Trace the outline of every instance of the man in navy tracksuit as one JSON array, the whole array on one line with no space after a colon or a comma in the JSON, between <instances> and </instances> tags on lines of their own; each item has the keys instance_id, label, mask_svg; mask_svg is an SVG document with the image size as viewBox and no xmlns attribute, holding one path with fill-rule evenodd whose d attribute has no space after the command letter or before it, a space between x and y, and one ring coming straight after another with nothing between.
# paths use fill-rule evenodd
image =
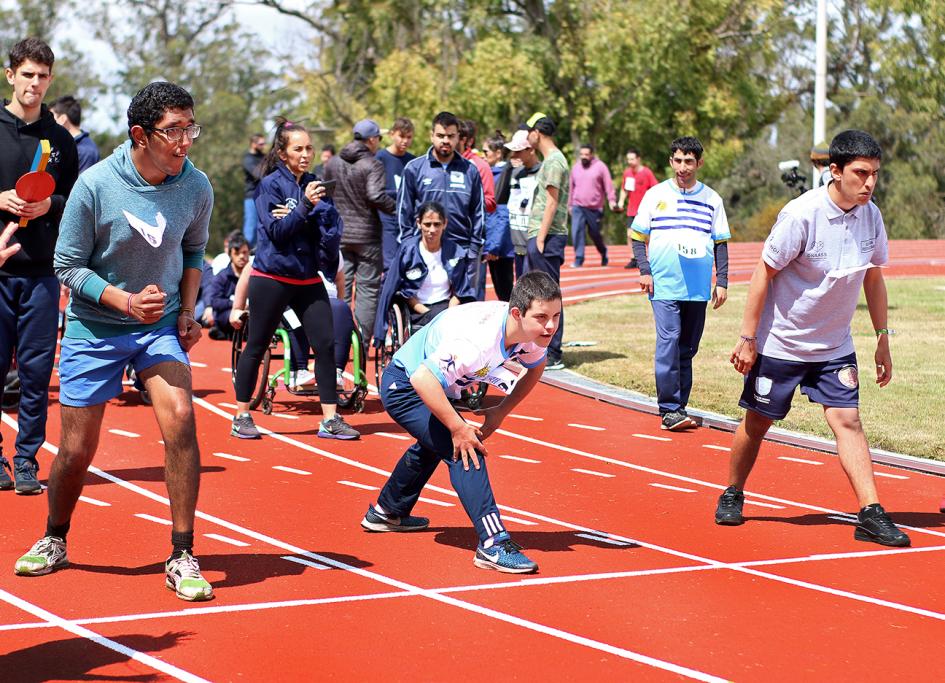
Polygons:
<instances>
[{"instance_id":1,"label":"man in navy tracksuit","mask_svg":"<svg viewBox=\"0 0 945 683\"><path fill-rule=\"evenodd\" d=\"M397 212L400 229L400 242L417 233L416 211L425 202L434 201L443 205L447 212L447 223L444 238L453 241L469 253L468 267L470 272L469 280L476 288L479 276L479 258L484 240L484 201L481 177L476 167L456 152L459 139L459 119L449 112L441 112L434 118L431 139L433 144L426 154L411 161L405 166L398 196Z\"/></svg>"},{"instance_id":2,"label":"man in navy tracksuit","mask_svg":"<svg viewBox=\"0 0 945 683\"><path fill-rule=\"evenodd\" d=\"M48 390L54 359L58 321L59 284L53 269L53 255L64 205L78 174L77 152L73 138L54 118L42 101L51 82L54 56L48 45L39 39L28 38L13 46L6 74L14 95L0 110L0 225L16 224L23 218L30 219L26 226L18 229L11 242L20 244L20 250L0 267L0 379L6 377L15 350L18 362L20 395L14 468L15 484L7 460L0 454L0 491L15 488L18 494L39 494L42 490L36 475L39 467L35 456L45 439ZM56 181L52 197L38 202L26 202L15 190L16 180L29 171L40 143L44 139L50 142L50 155L45 169Z\"/></svg>"}]
</instances>

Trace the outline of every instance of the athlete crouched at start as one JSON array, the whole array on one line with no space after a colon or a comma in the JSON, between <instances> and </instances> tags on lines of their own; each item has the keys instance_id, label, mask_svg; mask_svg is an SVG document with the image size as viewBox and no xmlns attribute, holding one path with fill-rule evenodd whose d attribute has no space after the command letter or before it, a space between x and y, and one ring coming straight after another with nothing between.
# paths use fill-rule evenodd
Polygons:
<instances>
[{"instance_id":1,"label":"athlete crouched at start","mask_svg":"<svg viewBox=\"0 0 945 683\"><path fill-rule=\"evenodd\" d=\"M380 389L383 405L392 418L418 440L401 457L374 505L370 505L360 525L368 531L418 531L427 528L430 520L410 514L422 490L442 460L449 468L451 481L480 538L473 562L477 567L512 573L535 572L538 568L511 539L502 522L488 476L484 442L539 381L545 366L547 351L558 325L562 305L559 286L546 274L536 270L521 277L514 287L509 302L475 302L447 309L405 342L384 371ZM481 412L485 420L481 429L466 422L449 401L459 397L463 387L476 382L510 359L527 369L501 404Z\"/></svg>"}]
</instances>

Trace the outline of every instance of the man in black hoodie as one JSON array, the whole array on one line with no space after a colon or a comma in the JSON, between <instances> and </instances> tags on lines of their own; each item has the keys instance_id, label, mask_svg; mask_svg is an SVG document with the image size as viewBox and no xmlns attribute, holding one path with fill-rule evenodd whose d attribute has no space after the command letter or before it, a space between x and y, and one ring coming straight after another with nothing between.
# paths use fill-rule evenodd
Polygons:
<instances>
[{"instance_id":1,"label":"man in black hoodie","mask_svg":"<svg viewBox=\"0 0 945 683\"><path fill-rule=\"evenodd\" d=\"M6 377L15 350L18 363L20 394L17 435L12 477L8 461L0 453L0 491L15 488L17 494L41 494L36 455L45 438L48 390L54 358L58 325L59 284L53 269L53 255L63 208L78 174L77 152L73 138L55 119L42 102L52 79L53 53L47 44L37 38L28 38L16 44L10 52L6 78L12 89L12 97L0 111L0 226L29 219L27 226L17 229L10 242L20 244L20 250L0 266L0 378ZM56 180L53 196L40 202L27 202L16 194L15 184L22 175L28 172L42 139L50 142L50 155L45 169Z\"/></svg>"},{"instance_id":2,"label":"man in black hoodie","mask_svg":"<svg viewBox=\"0 0 945 683\"><path fill-rule=\"evenodd\" d=\"M354 141L346 145L338 156L330 158L325 166L325 179L338 181L334 193L334 202L343 220L341 247L346 285L344 298L350 305L352 294L352 280L356 288L355 317L365 333L373 329L383 265L382 228L377 212L394 213L396 202L386 191L386 175L384 166L374 155L380 145L381 133L378 124L366 118L354 125Z\"/></svg>"}]
</instances>

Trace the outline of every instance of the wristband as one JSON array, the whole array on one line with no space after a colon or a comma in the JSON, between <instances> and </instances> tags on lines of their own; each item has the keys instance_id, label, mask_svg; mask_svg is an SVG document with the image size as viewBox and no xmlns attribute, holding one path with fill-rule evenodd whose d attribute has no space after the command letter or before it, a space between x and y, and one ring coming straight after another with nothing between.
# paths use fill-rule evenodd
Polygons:
<instances>
[{"instance_id":1,"label":"wristband","mask_svg":"<svg viewBox=\"0 0 945 683\"><path fill-rule=\"evenodd\" d=\"M894 333L894 329L886 328L875 329L875 333L877 338L884 334L888 336Z\"/></svg>"},{"instance_id":2,"label":"wristband","mask_svg":"<svg viewBox=\"0 0 945 683\"><path fill-rule=\"evenodd\" d=\"M752 343L756 342L757 338L756 336L752 336L740 335L740 339L743 341L747 342Z\"/></svg>"},{"instance_id":3,"label":"wristband","mask_svg":"<svg viewBox=\"0 0 945 683\"><path fill-rule=\"evenodd\" d=\"M128 317L134 317L132 311L132 302L134 294L133 293L128 295L126 311Z\"/></svg>"},{"instance_id":4,"label":"wristband","mask_svg":"<svg viewBox=\"0 0 945 683\"><path fill-rule=\"evenodd\" d=\"M194 311L192 308L186 307L181 307L179 310L179 316L184 315L186 311L187 313L188 311L191 315L192 318Z\"/></svg>"}]
</instances>

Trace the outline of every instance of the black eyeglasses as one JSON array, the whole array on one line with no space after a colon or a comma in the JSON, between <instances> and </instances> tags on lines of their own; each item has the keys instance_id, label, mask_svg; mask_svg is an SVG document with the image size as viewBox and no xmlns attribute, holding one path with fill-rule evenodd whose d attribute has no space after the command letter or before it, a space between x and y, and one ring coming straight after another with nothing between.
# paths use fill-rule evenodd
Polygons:
<instances>
[{"instance_id":1,"label":"black eyeglasses","mask_svg":"<svg viewBox=\"0 0 945 683\"><path fill-rule=\"evenodd\" d=\"M201 130L201 125L192 125L185 127L155 128L150 126L147 130L163 134L169 142L177 142L181 141L184 135L193 140L199 137Z\"/></svg>"}]
</instances>

